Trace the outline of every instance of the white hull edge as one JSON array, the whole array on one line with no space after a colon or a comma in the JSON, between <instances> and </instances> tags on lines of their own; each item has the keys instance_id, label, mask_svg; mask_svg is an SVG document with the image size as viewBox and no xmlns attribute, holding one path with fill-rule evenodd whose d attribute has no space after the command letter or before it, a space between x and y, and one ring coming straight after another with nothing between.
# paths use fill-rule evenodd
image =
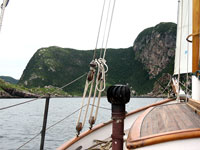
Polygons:
<instances>
[{"instance_id":1,"label":"white hull edge","mask_svg":"<svg viewBox=\"0 0 200 150\"><path fill-rule=\"evenodd\" d=\"M200 88L200 81L197 77L193 75L192 78L192 99L196 100L200 100L200 90L199 92Z\"/></svg>"}]
</instances>

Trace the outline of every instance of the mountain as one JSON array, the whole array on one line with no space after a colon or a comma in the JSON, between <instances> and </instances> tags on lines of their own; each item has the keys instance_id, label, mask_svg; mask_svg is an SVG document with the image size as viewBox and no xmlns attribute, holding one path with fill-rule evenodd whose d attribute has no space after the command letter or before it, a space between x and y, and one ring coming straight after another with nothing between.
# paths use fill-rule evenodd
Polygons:
<instances>
[{"instance_id":1,"label":"mountain","mask_svg":"<svg viewBox=\"0 0 200 150\"><path fill-rule=\"evenodd\" d=\"M133 48L134 51L136 56L136 59L143 63L150 76L150 78L154 78L156 76L165 68L166 68L169 63L174 59L176 43L176 24L172 23L168 22L170 23L161 23L157 25L154 27L148 28L144 30L139 34L134 43Z\"/></svg>"},{"instance_id":2,"label":"mountain","mask_svg":"<svg viewBox=\"0 0 200 150\"><path fill-rule=\"evenodd\" d=\"M7 76L0 76L0 78L7 82L14 84L17 84L18 82L19 81L11 77Z\"/></svg>"},{"instance_id":3,"label":"mountain","mask_svg":"<svg viewBox=\"0 0 200 150\"><path fill-rule=\"evenodd\" d=\"M137 95L146 94L152 92L154 85L158 79L166 73L172 74L173 70L173 65L174 53L176 38L176 24L172 23L161 23L153 27L146 29L139 34L134 43L132 47L121 49L107 49L106 58L107 63L109 70L106 76L106 85L121 84L127 84L131 87L133 92ZM29 88L38 87L44 87L50 85L56 87L61 87L72 81L83 74L89 71L89 64L92 59L94 51L90 50L84 51L67 48L63 48L55 46L50 47L42 48L37 51L30 60L25 69L20 79L18 84ZM63 90L73 95L82 95L85 83L85 77L70 85ZM99 56L100 50L97 51L97 56Z\"/></svg>"}]
</instances>

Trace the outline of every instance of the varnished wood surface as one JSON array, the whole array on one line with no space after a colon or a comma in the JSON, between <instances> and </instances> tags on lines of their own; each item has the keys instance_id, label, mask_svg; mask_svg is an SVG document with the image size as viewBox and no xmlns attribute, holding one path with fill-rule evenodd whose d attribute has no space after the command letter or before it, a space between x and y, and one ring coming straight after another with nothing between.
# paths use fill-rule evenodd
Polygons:
<instances>
[{"instance_id":1,"label":"varnished wood surface","mask_svg":"<svg viewBox=\"0 0 200 150\"><path fill-rule=\"evenodd\" d=\"M187 139L196 138L200 139L200 128L196 128L194 129L179 130L168 132L163 133L159 134L156 134L151 136L147 136L133 140L127 139L127 141L126 145L128 149L129 150L133 149L150 145L166 142L177 140L183 140ZM177 147L177 144L176 145Z\"/></svg>"},{"instance_id":2,"label":"varnished wood surface","mask_svg":"<svg viewBox=\"0 0 200 150\"><path fill-rule=\"evenodd\" d=\"M192 46L193 44L193 50L192 61L193 59L192 64L192 72L195 72L200 69L199 66L199 46L200 48L199 41L199 35L196 33L199 33L200 31L200 1L198 0L193 0L193 34L197 34L196 36L193 36L193 40L191 41L193 41Z\"/></svg>"},{"instance_id":3,"label":"varnished wood surface","mask_svg":"<svg viewBox=\"0 0 200 150\"><path fill-rule=\"evenodd\" d=\"M167 132L179 130L182 130L194 128L200 128L200 117L197 113L196 115L193 110L184 103L179 103L181 104L173 104L156 107L149 113L148 113L143 121L141 128L141 133L140 137L148 136L153 134L157 134Z\"/></svg>"},{"instance_id":4,"label":"varnished wood surface","mask_svg":"<svg viewBox=\"0 0 200 150\"><path fill-rule=\"evenodd\" d=\"M157 106L147 110L135 121L131 129L130 130L127 141L127 146L129 149L133 149L139 147L168 141L175 140L183 139L200 137L200 115L198 114L185 103L175 103L177 104L172 104Z\"/></svg>"}]
</instances>

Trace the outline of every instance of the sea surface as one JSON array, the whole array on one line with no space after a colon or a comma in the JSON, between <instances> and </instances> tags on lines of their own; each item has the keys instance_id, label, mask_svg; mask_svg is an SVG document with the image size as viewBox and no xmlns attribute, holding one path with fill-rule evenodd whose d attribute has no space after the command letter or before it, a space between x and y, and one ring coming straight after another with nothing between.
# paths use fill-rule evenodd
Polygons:
<instances>
[{"instance_id":1,"label":"sea surface","mask_svg":"<svg viewBox=\"0 0 200 150\"><path fill-rule=\"evenodd\" d=\"M40 132L42 128L44 109L45 103L45 99L40 99L35 101L14 107L2 110L0 110L0 150L13 150L18 149L22 145L33 137ZM76 131L75 128L78 116L78 111L72 115L56 125L46 131L44 150L54 150L62 144L76 135ZM52 125L73 113L81 107L82 98L52 98L50 100L48 117L47 128ZM126 105L126 109L128 112L136 109L153 103L162 99L160 98L131 98L130 102ZM111 107L110 103L108 103L106 98L101 98L101 108L99 109L99 113L96 124L110 120L111 116ZM36 150L40 149L40 143L41 137L40 135L29 143L21 148L23 150ZM31 99L0 99L0 108L30 100ZM84 129L85 130L89 129L87 124ZM85 122L88 123L88 121Z\"/></svg>"}]
</instances>

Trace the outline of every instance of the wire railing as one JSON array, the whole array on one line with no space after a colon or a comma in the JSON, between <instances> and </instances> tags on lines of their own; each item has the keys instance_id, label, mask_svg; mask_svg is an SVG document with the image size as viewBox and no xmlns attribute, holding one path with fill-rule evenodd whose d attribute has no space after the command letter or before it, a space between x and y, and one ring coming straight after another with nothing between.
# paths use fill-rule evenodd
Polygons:
<instances>
[{"instance_id":1,"label":"wire railing","mask_svg":"<svg viewBox=\"0 0 200 150\"><path fill-rule=\"evenodd\" d=\"M87 104L84 105L84 106L77 109L65 117L61 119L55 123L46 128L46 132L47 131L55 126L60 123L69 118L73 115L80 111L80 109L86 107ZM28 144L40 135L41 135L41 132L38 133L33 136L33 137L23 144L17 148L17 150L21 149L23 147ZM108 108L99 106L101 107L99 107L100 109L109 110L109 111L112 109ZM95 104L94 107L97 107ZM91 103L90 105L92 105Z\"/></svg>"},{"instance_id":2,"label":"wire railing","mask_svg":"<svg viewBox=\"0 0 200 150\"><path fill-rule=\"evenodd\" d=\"M30 100L15 104L3 107L0 108L0 110L4 110L10 108L22 105L28 103L41 99L46 97L42 96L38 96L40 97L36 98ZM83 74L77 78L70 82L59 88L54 90L52 93L53 95L57 90L61 90L66 87L74 83L84 77L87 73L85 73Z\"/></svg>"},{"instance_id":3,"label":"wire railing","mask_svg":"<svg viewBox=\"0 0 200 150\"><path fill-rule=\"evenodd\" d=\"M33 102L39 100L41 100L45 97L40 96L42 97L35 98L30 100L15 104L3 107L0 108L0 110L4 110L18 106ZM60 123L67 119L79 111L81 110L79 109L81 109L87 105L83 105L85 106L79 108L68 115L55 123L50 126L46 128L46 126L44 130L47 131L55 126ZM36 134L31 138L27 141L17 148L17 150L21 149L22 148L26 145L33 141L35 139L40 135L42 134L43 130L40 131L40 132ZM70 85L79 80L87 74L88 73L84 73L84 74L80 76L74 80L69 83L68 83L60 88L58 88L59 90L64 88ZM108 110L112 110L109 108L99 106L100 109ZM96 105L89 104L92 106L97 107ZM55 89L55 91L53 93L57 91Z\"/></svg>"}]
</instances>

